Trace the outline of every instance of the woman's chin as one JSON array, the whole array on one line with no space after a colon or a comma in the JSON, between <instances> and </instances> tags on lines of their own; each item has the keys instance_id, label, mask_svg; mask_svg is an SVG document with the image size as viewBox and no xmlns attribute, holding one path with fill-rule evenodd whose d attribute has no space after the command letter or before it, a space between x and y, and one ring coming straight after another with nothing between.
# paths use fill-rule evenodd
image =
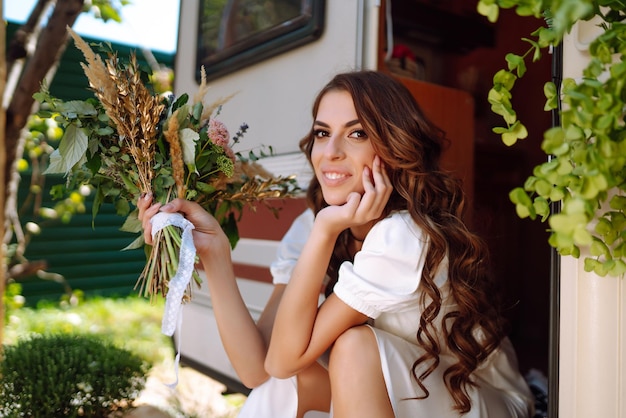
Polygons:
<instances>
[{"instance_id":1,"label":"woman's chin","mask_svg":"<svg viewBox=\"0 0 626 418\"><path fill-rule=\"evenodd\" d=\"M347 201L347 199L345 197L341 198L330 197L328 198L324 198L325 202L330 206L340 206L346 203Z\"/></svg>"},{"instance_id":2,"label":"woman's chin","mask_svg":"<svg viewBox=\"0 0 626 418\"><path fill-rule=\"evenodd\" d=\"M339 193L333 194L324 194L324 200L328 205L335 206L339 206L343 205L348 202L348 197L353 193L358 193L362 195L363 193L364 192L353 191L347 194L341 193L340 195Z\"/></svg>"}]
</instances>

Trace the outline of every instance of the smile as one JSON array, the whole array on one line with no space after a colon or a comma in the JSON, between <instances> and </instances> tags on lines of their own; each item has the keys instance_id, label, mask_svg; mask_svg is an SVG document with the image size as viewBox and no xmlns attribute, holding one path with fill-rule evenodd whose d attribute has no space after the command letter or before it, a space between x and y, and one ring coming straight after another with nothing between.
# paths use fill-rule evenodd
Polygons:
<instances>
[{"instance_id":1,"label":"smile","mask_svg":"<svg viewBox=\"0 0 626 418\"><path fill-rule=\"evenodd\" d=\"M324 175L327 179L332 180L337 180L342 179L347 177L347 174L340 173L334 172L325 172Z\"/></svg>"}]
</instances>

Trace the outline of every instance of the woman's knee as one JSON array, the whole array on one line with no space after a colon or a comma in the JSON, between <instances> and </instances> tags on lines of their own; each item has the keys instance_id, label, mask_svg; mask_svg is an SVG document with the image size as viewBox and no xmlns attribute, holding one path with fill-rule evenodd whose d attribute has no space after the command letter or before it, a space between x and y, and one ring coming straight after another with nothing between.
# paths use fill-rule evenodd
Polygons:
<instances>
[{"instance_id":1,"label":"woman's knee","mask_svg":"<svg viewBox=\"0 0 626 418\"><path fill-rule=\"evenodd\" d=\"M379 359L379 353L375 335L368 326L357 326L347 330L337 338L330 351L329 370L332 371L333 367L333 363L342 367L350 363L363 365L365 363Z\"/></svg>"}]
</instances>

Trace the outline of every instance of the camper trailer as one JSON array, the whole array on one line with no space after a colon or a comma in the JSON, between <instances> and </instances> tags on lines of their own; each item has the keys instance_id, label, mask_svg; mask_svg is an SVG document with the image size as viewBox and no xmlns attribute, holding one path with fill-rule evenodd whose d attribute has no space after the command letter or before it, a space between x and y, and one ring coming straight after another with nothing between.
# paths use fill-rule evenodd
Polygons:
<instances>
[{"instance_id":1,"label":"camper trailer","mask_svg":"<svg viewBox=\"0 0 626 418\"><path fill-rule=\"evenodd\" d=\"M468 224L486 239L491 251L493 267L506 303L511 339L518 353L520 370L534 382L539 407L549 409L549 417L626 416L622 399L626 399L623 363L626 353L623 330L624 310L619 307L626 295L622 282L580 278L585 273L580 260L557 257L547 243L546 225L518 218L507 192L523 183L535 166L547 158L540 148L542 133L552 125L550 115L543 111L542 84L554 77L577 76L595 27L585 26L568 36L561 49L533 64L515 89L519 97L516 107L520 118L526 122L530 137L514 147L506 147L490 128L499 124L486 99L494 73L505 66L504 54L528 49L521 39L539 26L536 20L504 11L495 25L476 12L476 0L269 0L265 2L182 0L179 37L175 63L175 94L197 92L202 66L210 86L208 97L215 99L232 96L222 108L219 118L234 130L242 123L250 125L239 151L271 146L274 155L261 161L265 168L277 175L295 175L304 191L312 174L297 144L310 128L312 102L318 90L337 72L369 68L391 73L404 83L416 97L427 115L444 130L451 141L442 164L462 180L470 203L466 216ZM268 268L274 257L279 240L306 206L304 196L276 202L278 217L262 206L245 213L239 227L241 238L232 254L241 292L252 315L258 318L273 288ZM192 301L184 306L182 326L174 336L183 362L224 383L230 390L246 393L223 350L211 308L211 296L205 286L194 290ZM612 295L607 302L598 302L603 295ZM593 330L594 342L587 336Z\"/></svg>"}]
</instances>

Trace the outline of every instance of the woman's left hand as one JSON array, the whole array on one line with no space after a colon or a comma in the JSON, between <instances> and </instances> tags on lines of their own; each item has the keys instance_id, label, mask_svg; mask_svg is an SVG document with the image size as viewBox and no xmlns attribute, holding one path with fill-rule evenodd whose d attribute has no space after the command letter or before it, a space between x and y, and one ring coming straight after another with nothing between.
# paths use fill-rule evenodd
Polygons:
<instances>
[{"instance_id":1,"label":"woman's left hand","mask_svg":"<svg viewBox=\"0 0 626 418\"><path fill-rule=\"evenodd\" d=\"M354 226L362 225L375 220L381 216L393 190L390 180L379 157L375 156L371 169L366 166L363 171L363 180L364 192L362 195L356 192L349 193L346 204L338 206L329 206L323 209L317 214L316 219L324 223L331 232L338 234L345 229Z\"/></svg>"}]
</instances>

